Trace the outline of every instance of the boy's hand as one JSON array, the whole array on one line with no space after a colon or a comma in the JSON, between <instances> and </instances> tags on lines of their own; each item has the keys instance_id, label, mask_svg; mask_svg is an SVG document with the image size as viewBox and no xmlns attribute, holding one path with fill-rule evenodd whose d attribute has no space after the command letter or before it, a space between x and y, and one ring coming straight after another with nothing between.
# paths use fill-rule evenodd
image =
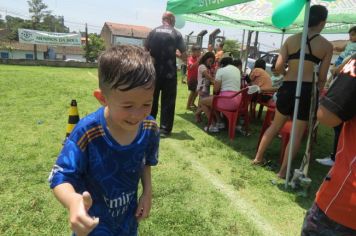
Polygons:
<instances>
[{"instance_id":1,"label":"boy's hand","mask_svg":"<svg viewBox=\"0 0 356 236\"><path fill-rule=\"evenodd\" d=\"M99 218L89 216L87 212L90 208L92 205L92 199L89 193L90 192L84 192L81 197L76 200L74 200L70 206L70 224L71 228L77 236L85 236L89 234L99 223Z\"/></svg>"},{"instance_id":2,"label":"boy's hand","mask_svg":"<svg viewBox=\"0 0 356 236\"><path fill-rule=\"evenodd\" d=\"M142 194L142 195L139 200L138 205L135 216L136 216L137 220L138 221L142 220L148 217L150 212L152 201L152 195L150 194Z\"/></svg>"}]
</instances>

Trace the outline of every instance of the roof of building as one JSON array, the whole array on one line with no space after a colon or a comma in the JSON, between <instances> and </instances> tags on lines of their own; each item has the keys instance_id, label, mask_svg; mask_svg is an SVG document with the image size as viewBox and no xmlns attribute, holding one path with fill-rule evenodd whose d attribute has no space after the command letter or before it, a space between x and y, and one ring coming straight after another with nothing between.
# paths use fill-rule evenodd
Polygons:
<instances>
[{"instance_id":1,"label":"roof of building","mask_svg":"<svg viewBox=\"0 0 356 236\"><path fill-rule=\"evenodd\" d=\"M129 25L110 22L105 22L104 26L107 25L109 29L112 33L114 35L124 36L131 37L142 38L146 38L149 33L151 30L152 29L144 26Z\"/></svg>"}]
</instances>

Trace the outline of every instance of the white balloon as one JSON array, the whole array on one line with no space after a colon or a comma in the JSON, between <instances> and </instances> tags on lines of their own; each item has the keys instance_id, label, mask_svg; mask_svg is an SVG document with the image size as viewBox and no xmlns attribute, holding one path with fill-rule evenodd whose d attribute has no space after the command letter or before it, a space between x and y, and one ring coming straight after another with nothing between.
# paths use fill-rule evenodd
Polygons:
<instances>
[{"instance_id":1,"label":"white balloon","mask_svg":"<svg viewBox=\"0 0 356 236\"><path fill-rule=\"evenodd\" d=\"M175 27L179 29L182 29L185 25L185 20L183 16L181 15L176 15L175 18Z\"/></svg>"}]
</instances>

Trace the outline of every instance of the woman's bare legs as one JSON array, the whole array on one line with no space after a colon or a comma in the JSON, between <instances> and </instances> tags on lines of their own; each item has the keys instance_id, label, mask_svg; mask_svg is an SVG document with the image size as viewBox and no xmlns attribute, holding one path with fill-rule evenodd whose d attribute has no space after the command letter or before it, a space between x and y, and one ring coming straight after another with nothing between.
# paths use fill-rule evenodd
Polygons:
<instances>
[{"instance_id":1,"label":"woman's bare legs","mask_svg":"<svg viewBox=\"0 0 356 236\"><path fill-rule=\"evenodd\" d=\"M212 104L213 96L210 96L206 97L200 100L200 105L203 112L204 112L208 119L209 119L211 112L211 108ZM213 122L214 124L216 123L214 122Z\"/></svg>"},{"instance_id":2,"label":"woman's bare legs","mask_svg":"<svg viewBox=\"0 0 356 236\"><path fill-rule=\"evenodd\" d=\"M262 138L256 154L255 158L252 163L255 164L259 164L263 162L263 156L265 151L279 131L283 126L289 117L283 115L276 109L275 115L271 125L265 132Z\"/></svg>"},{"instance_id":3,"label":"woman's bare legs","mask_svg":"<svg viewBox=\"0 0 356 236\"><path fill-rule=\"evenodd\" d=\"M295 138L292 153L292 160L295 158L301 143L304 133L308 123L307 121L297 120L296 121ZM277 175L280 178L285 178L287 169L288 158L290 143L289 141L286 147L282 164L280 169Z\"/></svg>"},{"instance_id":4,"label":"woman's bare legs","mask_svg":"<svg viewBox=\"0 0 356 236\"><path fill-rule=\"evenodd\" d=\"M187 105L186 109L191 109L192 106L195 106L195 104L194 104L198 93L194 91L190 91L189 97L188 98Z\"/></svg>"}]
</instances>

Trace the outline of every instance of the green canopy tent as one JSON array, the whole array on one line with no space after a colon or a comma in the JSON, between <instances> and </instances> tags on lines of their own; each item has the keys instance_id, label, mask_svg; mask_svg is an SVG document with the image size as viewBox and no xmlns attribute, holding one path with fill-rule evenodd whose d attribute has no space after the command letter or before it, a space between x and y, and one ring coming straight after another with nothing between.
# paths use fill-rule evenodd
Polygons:
<instances>
[{"instance_id":1,"label":"green canopy tent","mask_svg":"<svg viewBox=\"0 0 356 236\"><path fill-rule=\"evenodd\" d=\"M293 34L302 31L304 19L304 10L302 10L294 23L285 29L280 29L273 26L271 18L274 10L283 0L196 0L169 0L167 3L167 10L183 17L187 21L212 25L221 27L225 26L234 28L265 32ZM329 11L328 22L322 33L347 33L351 25L356 23L356 0L338 0L332 1L312 0L310 5L321 4L327 7Z\"/></svg>"},{"instance_id":2,"label":"green canopy tent","mask_svg":"<svg viewBox=\"0 0 356 236\"><path fill-rule=\"evenodd\" d=\"M311 3L310 0L305 0L305 7L291 25L283 29L279 29L273 26L272 21L272 16L273 10L284 0L224 0L168 0L166 9L178 15L183 15L184 18L190 21L222 26L227 26L258 31L281 33L293 33L302 32L301 51L301 55L305 55L305 49L310 7ZM312 0L312 5L321 4L327 7L329 11L327 23L323 33L343 33L347 32L351 24L356 24L356 0L328 0L324 1L316 0ZM296 95L290 143L294 144L295 137L296 121L298 111L304 62L304 57L300 57L297 82ZM290 174L292 149L293 145L290 145L288 160L288 165L285 186L287 187ZM307 178L307 173L308 163L306 163L303 170Z\"/></svg>"}]
</instances>

